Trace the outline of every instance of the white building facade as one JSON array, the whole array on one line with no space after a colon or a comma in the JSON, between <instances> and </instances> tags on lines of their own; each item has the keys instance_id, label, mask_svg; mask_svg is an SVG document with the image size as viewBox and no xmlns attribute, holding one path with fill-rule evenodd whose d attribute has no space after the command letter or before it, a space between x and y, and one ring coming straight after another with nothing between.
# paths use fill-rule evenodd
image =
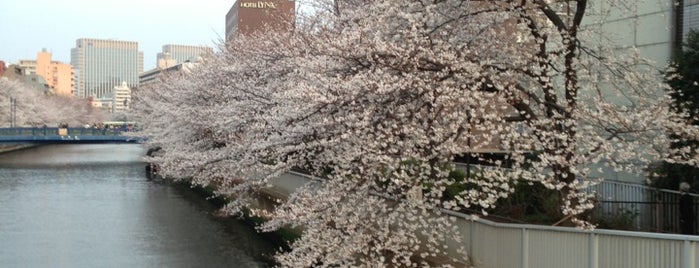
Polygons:
<instances>
[{"instance_id":1,"label":"white building facade","mask_svg":"<svg viewBox=\"0 0 699 268\"><path fill-rule=\"evenodd\" d=\"M126 82L121 82L123 83L119 86L114 87L113 96L113 112L121 112L129 110L130 105L131 101L131 90Z\"/></svg>"}]
</instances>

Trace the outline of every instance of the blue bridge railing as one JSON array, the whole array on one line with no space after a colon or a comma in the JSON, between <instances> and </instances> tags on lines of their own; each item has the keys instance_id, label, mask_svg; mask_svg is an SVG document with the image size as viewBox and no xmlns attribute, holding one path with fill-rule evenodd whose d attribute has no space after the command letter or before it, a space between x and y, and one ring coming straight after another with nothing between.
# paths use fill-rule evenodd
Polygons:
<instances>
[{"instance_id":1,"label":"blue bridge railing","mask_svg":"<svg viewBox=\"0 0 699 268\"><path fill-rule=\"evenodd\" d=\"M143 138L125 134L132 129L116 127L118 128L83 128L79 127L73 128L41 127L16 127L14 128L0 128L0 143L139 143L143 141Z\"/></svg>"}]
</instances>

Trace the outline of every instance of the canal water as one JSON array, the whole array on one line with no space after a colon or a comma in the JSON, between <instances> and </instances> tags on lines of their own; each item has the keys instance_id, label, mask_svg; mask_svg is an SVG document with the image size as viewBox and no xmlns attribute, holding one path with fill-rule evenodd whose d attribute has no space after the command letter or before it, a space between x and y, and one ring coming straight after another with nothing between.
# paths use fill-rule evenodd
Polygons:
<instances>
[{"instance_id":1,"label":"canal water","mask_svg":"<svg viewBox=\"0 0 699 268\"><path fill-rule=\"evenodd\" d=\"M145 150L139 145L48 145L0 155L0 267L269 267L268 258L275 250L275 246L263 239L250 227L234 220L213 217L215 209L207 202L187 189L150 181L145 177L144 164L139 160Z\"/></svg>"}]
</instances>

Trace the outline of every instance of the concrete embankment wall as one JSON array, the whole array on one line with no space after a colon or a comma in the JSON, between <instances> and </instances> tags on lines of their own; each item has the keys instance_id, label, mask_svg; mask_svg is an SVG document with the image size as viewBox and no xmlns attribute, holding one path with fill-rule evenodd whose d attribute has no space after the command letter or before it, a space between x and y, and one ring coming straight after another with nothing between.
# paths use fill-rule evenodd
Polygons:
<instances>
[{"instance_id":1,"label":"concrete embankment wall","mask_svg":"<svg viewBox=\"0 0 699 268\"><path fill-rule=\"evenodd\" d=\"M38 145L25 144L22 144L18 145L0 145L0 153L5 153L9 152L14 151L25 149L38 146Z\"/></svg>"}]
</instances>

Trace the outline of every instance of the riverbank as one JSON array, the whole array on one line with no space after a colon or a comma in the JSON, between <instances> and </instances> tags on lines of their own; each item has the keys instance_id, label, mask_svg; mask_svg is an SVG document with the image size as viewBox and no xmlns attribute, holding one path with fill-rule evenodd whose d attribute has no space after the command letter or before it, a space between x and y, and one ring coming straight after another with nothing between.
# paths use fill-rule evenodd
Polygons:
<instances>
[{"instance_id":1,"label":"riverbank","mask_svg":"<svg viewBox=\"0 0 699 268\"><path fill-rule=\"evenodd\" d=\"M296 231L285 228L280 228L279 230L272 232L261 232L257 231L257 227L265 221L265 219L251 215L245 211L243 216L239 218L233 216L221 218L225 220L232 220L241 222L250 227L252 231L257 232L257 234L267 241L273 244L275 247L284 251L290 250L289 243L294 240L299 238L300 234ZM184 180L180 181L163 181L172 185L182 191L187 191L196 195L205 200L217 209L219 209L226 205L229 201L227 198L214 195L214 189L210 187L193 186L187 181ZM278 263L274 262L273 256L265 256L268 257L267 261L270 266L274 266Z\"/></svg>"},{"instance_id":2,"label":"riverbank","mask_svg":"<svg viewBox=\"0 0 699 268\"><path fill-rule=\"evenodd\" d=\"M257 216L250 215L249 209L245 209L242 216L234 219L244 223L252 228L268 241L274 244L278 248L284 251L290 250L289 244L301 236L301 231L297 229L281 228L273 232L258 232L257 227L264 223L267 219ZM211 186L203 187L199 185L191 185L188 180L173 180L164 178L157 174L157 166L151 165L147 165L145 169L147 178L156 181L160 181L171 184L178 188L192 192L203 198L218 209L222 208L229 202L228 198L215 195L216 186ZM268 191L264 191L263 195L258 200L258 205L268 209L273 209L274 205L272 200L287 197L284 195L277 195ZM148 155L157 150L149 150L147 154Z\"/></svg>"},{"instance_id":3,"label":"riverbank","mask_svg":"<svg viewBox=\"0 0 699 268\"><path fill-rule=\"evenodd\" d=\"M21 150L38 146L39 145L26 144L23 144L19 145L0 145L0 154L14 151Z\"/></svg>"}]
</instances>

